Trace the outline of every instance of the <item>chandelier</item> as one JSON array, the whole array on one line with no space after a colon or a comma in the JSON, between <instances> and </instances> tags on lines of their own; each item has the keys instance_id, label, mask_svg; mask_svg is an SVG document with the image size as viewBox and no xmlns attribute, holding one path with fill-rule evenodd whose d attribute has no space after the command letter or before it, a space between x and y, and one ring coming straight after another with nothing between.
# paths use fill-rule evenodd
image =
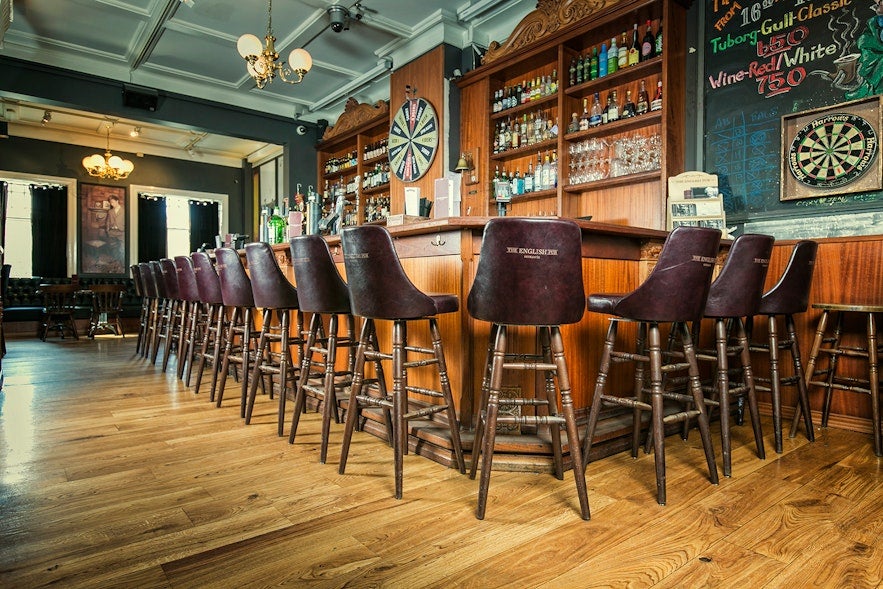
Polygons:
<instances>
[{"instance_id":1,"label":"chandelier","mask_svg":"<svg viewBox=\"0 0 883 589\"><path fill-rule=\"evenodd\" d=\"M272 32L272 0L268 0L268 24L265 39L266 47L262 46L258 37L252 34L244 34L238 39L237 50L247 63L246 68L248 73L254 80L258 88L262 89L278 75L281 80L290 84L296 84L302 82L305 75L312 68L312 59L309 53L301 48L294 49L289 56L288 63L278 61L280 56L276 51L274 45L276 39ZM290 77L294 75L296 79Z\"/></svg>"},{"instance_id":2,"label":"chandelier","mask_svg":"<svg viewBox=\"0 0 883 589\"><path fill-rule=\"evenodd\" d=\"M134 165L131 161L112 154L109 148L109 137L112 124L108 124L106 129L107 137L107 146L104 155L98 154L97 153L86 157L82 160L82 164L90 176L94 176L104 179L109 179L118 180L127 178L134 169Z\"/></svg>"}]
</instances>

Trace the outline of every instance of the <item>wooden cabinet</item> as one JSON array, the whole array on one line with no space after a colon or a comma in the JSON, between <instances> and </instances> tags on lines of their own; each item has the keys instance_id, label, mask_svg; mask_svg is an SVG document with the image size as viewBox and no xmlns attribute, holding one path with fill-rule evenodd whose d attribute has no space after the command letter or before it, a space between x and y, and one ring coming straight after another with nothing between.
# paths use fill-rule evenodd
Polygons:
<instances>
[{"instance_id":1,"label":"wooden cabinet","mask_svg":"<svg viewBox=\"0 0 883 589\"><path fill-rule=\"evenodd\" d=\"M524 175L554 161L556 182L550 186L539 185L535 191L513 196L508 206L508 215L555 215L574 218L591 216L598 221L664 230L667 177L683 172L685 143L685 50L684 42L687 1L663 0L620 1L612 0L561 0L543 2L520 22L504 44L491 44L481 67L461 78L461 150L480 154L478 184L463 186L464 209L474 214L493 214L495 208L494 178L502 173ZM660 54L589 81L570 80L571 62L600 52L602 43L609 47L613 38L620 44L624 34L630 46L635 25L641 42L649 20L654 36L663 34ZM632 116L578 131L568 128L575 115L578 122L585 106L589 111L596 95L603 107L615 93L620 109L630 92L636 104L642 82L651 102L661 81L663 98L660 108ZM501 94L510 96L520 87L533 89L529 100L509 100L509 108L495 109ZM518 142L501 145L500 133L516 124ZM543 120L548 133L539 133L538 119Z\"/></svg>"},{"instance_id":2,"label":"wooden cabinet","mask_svg":"<svg viewBox=\"0 0 883 589\"><path fill-rule=\"evenodd\" d=\"M355 99L350 99L334 127L329 128L317 148L318 155L317 192L324 197L325 213L333 205L336 195L342 191L346 200L344 211L344 225L359 225L389 214L390 189L386 145L389 129L389 103L382 100L374 104L358 103Z\"/></svg>"}]
</instances>

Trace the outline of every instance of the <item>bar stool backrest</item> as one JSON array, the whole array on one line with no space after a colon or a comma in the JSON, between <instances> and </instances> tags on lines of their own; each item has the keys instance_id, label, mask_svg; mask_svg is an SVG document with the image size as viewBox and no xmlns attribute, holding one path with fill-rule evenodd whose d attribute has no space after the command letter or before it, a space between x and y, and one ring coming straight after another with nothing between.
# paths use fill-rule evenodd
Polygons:
<instances>
[{"instance_id":1,"label":"bar stool backrest","mask_svg":"<svg viewBox=\"0 0 883 589\"><path fill-rule=\"evenodd\" d=\"M485 227L476 275L467 300L469 314L481 320L499 324L534 325L558 325L579 322L585 310L585 294L583 286L581 243L581 229L574 222L562 219L516 218L497 217L490 220Z\"/></svg>"},{"instance_id":2,"label":"bar stool backrest","mask_svg":"<svg viewBox=\"0 0 883 589\"><path fill-rule=\"evenodd\" d=\"M163 276L161 265L159 261L151 261L150 264L157 294L158 298L162 299L166 299L170 298L166 287L166 283Z\"/></svg>"},{"instance_id":3,"label":"bar stool backrest","mask_svg":"<svg viewBox=\"0 0 883 589\"><path fill-rule=\"evenodd\" d=\"M149 298L158 298L156 283L153 277L153 272L152 265L147 262L142 262L138 264L144 293Z\"/></svg>"},{"instance_id":4,"label":"bar stool backrest","mask_svg":"<svg viewBox=\"0 0 883 589\"><path fill-rule=\"evenodd\" d=\"M395 250L391 236L385 228L373 224L346 228L340 233L352 309L353 313L362 317L380 319L412 319L435 315L437 310L432 299L417 288L406 275Z\"/></svg>"},{"instance_id":5,"label":"bar stool backrest","mask_svg":"<svg viewBox=\"0 0 883 589\"><path fill-rule=\"evenodd\" d=\"M215 255L217 263L216 267L221 289L223 304L229 307L255 307L250 279L243 265L239 254L236 250L229 248L215 248Z\"/></svg>"},{"instance_id":6,"label":"bar stool backrest","mask_svg":"<svg viewBox=\"0 0 883 589\"><path fill-rule=\"evenodd\" d=\"M210 258L205 252L194 252L192 255L192 262L198 291L200 300L204 303L211 304L223 304L222 292L218 275Z\"/></svg>"},{"instance_id":7,"label":"bar stool backrest","mask_svg":"<svg viewBox=\"0 0 883 589\"><path fill-rule=\"evenodd\" d=\"M613 312L623 317L641 321L676 322L700 320L703 315L720 241L721 233L718 229L682 226L671 231L665 242L656 265L647 278L639 287L624 297L616 306Z\"/></svg>"},{"instance_id":8,"label":"bar stool backrest","mask_svg":"<svg viewBox=\"0 0 883 589\"><path fill-rule=\"evenodd\" d=\"M130 268L133 280L133 284L136 296L140 297L144 297L145 295L142 282L140 268L138 264L132 264Z\"/></svg>"},{"instance_id":9,"label":"bar stool backrest","mask_svg":"<svg viewBox=\"0 0 883 589\"><path fill-rule=\"evenodd\" d=\"M772 236L757 234L743 234L735 239L729 249L727 259L719 275L711 284L705 310L705 317L744 317L756 314L762 294L774 240Z\"/></svg>"},{"instance_id":10,"label":"bar stool backrest","mask_svg":"<svg viewBox=\"0 0 883 589\"><path fill-rule=\"evenodd\" d=\"M190 256L175 256L174 261L176 269L179 294L182 300L193 302L199 302L200 300L195 274Z\"/></svg>"},{"instance_id":11,"label":"bar stool backrest","mask_svg":"<svg viewBox=\"0 0 883 589\"><path fill-rule=\"evenodd\" d=\"M349 289L341 277L335 265L326 241L319 235L301 235L290 240L291 258L301 311L312 313L350 313Z\"/></svg>"},{"instance_id":12,"label":"bar stool backrest","mask_svg":"<svg viewBox=\"0 0 883 589\"><path fill-rule=\"evenodd\" d=\"M297 289L288 280L282 272L270 246L264 242L253 242L246 245L246 256L255 304L258 308L296 309L299 305Z\"/></svg>"},{"instance_id":13,"label":"bar stool backrest","mask_svg":"<svg viewBox=\"0 0 883 589\"><path fill-rule=\"evenodd\" d=\"M166 294L168 298L177 300L181 299L178 282L177 269L174 260L167 258L160 259L160 266L162 274L162 279L165 283Z\"/></svg>"},{"instance_id":14,"label":"bar stool backrest","mask_svg":"<svg viewBox=\"0 0 883 589\"><path fill-rule=\"evenodd\" d=\"M818 247L817 242L810 240L801 240L795 244L787 266L776 285L763 295L760 302L758 313L770 315L777 314L794 314L806 311L808 305L813 273Z\"/></svg>"}]
</instances>

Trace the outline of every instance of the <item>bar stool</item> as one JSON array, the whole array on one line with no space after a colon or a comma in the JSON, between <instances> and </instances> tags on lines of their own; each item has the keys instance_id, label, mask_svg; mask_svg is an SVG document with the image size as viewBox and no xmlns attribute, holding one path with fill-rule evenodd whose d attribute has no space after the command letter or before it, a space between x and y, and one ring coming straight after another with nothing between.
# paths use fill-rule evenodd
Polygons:
<instances>
[{"instance_id":1,"label":"bar stool","mask_svg":"<svg viewBox=\"0 0 883 589\"><path fill-rule=\"evenodd\" d=\"M181 296L178 281L177 270L174 260L167 258L163 258L159 262L168 302L166 306L163 319L161 335L165 340L162 367L162 372L166 372L171 351L174 345L179 364L181 360L181 351L179 345L180 332L183 318L182 312L183 300Z\"/></svg>"},{"instance_id":2,"label":"bar stool","mask_svg":"<svg viewBox=\"0 0 883 589\"><path fill-rule=\"evenodd\" d=\"M313 395L321 401L323 411L319 462L325 464L332 416L336 423L340 423L337 398L337 391L352 384L352 374L355 361L355 323L351 311L348 287L340 276L325 240L317 235L304 235L290 240L290 248L300 311L312 314L309 327L306 333L306 342L296 391L289 443L294 443L301 413L304 409L307 394ZM336 370L338 348L348 349L348 355L345 370ZM341 316L346 323L346 336L338 337L339 321ZM327 336L322 322L326 316L328 321ZM321 372L313 373L314 363L322 368ZM312 385L311 380L321 379L320 383ZM321 358L317 363L312 359L317 355Z\"/></svg>"},{"instance_id":3,"label":"bar stool","mask_svg":"<svg viewBox=\"0 0 883 589\"><path fill-rule=\"evenodd\" d=\"M141 301L139 316L139 326L136 343L136 354L140 354L146 337L150 305L150 301L146 294L141 274L141 270L139 264L132 264L130 268L136 295Z\"/></svg>"},{"instance_id":4,"label":"bar stool","mask_svg":"<svg viewBox=\"0 0 883 589\"><path fill-rule=\"evenodd\" d=\"M651 411L650 434L653 440L658 504L666 504L666 490L664 430L666 424L697 418L711 482L716 485L719 481L693 342L685 322L700 320L703 315L720 240L720 230L682 226L671 232L665 242L656 265L647 278L637 289L627 294L590 294L587 303L589 311L615 315L610 321L593 397L582 457L584 465L588 461L602 401L633 409L632 457L637 458L641 426L641 411ZM636 361L633 397L621 397L605 394L611 362L617 362ZM672 323L683 350L683 362L664 363L659 328L659 322ZM635 353L614 350L618 325L623 321L639 322ZM685 368L688 372L688 385L691 395L668 393L663 390L663 375ZM664 416L663 398L693 403L693 409ZM649 388L644 383L644 364L649 364ZM645 391L650 393L650 404L645 401Z\"/></svg>"},{"instance_id":5,"label":"bar stool","mask_svg":"<svg viewBox=\"0 0 883 589\"><path fill-rule=\"evenodd\" d=\"M196 279L194 267L190 256L174 256L174 263L177 271L179 294L181 301L181 324L178 341L178 352L177 375L179 379L185 380L185 385L189 386L194 357L197 351L195 345L196 341L200 339L199 335L204 328L205 318ZM186 381L184 373L186 367L187 374Z\"/></svg>"},{"instance_id":6,"label":"bar stool","mask_svg":"<svg viewBox=\"0 0 883 589\"><path fill-rule=\"evenodd\" d=\"M816 303L811 306L822 311L806 368L806 376L807 386L818 386L824 390L824 399L822 411L821 426L827 428L834 389L871 396L872 422L875 456L883 456L883 430L881 426L879 378L878 369L878 360L881 345L877 340L876 320L875 314L883 313L883 305ZM865 345L843 345L844 319L849 314L863 314L866 326ZM838 361L840 357L864 359L867 363L867 378L853 377L838 375L837 371L842 363ZM817 357L821 353L828 356L827 368L816 370ZM830 313L834 313L834 329L832 334L826 333ZM792 426L792 435L796 434L795 429L799 421L798 415L802 412L799 405Z\"/></svg>"},{"instance_id":7,"label":"bar stool","mask_svg":"<svg viewBox=\"0 0 883 589\"><path fill-rule=\"evenodd\" d=\"M793 316L806 311L808 303L818 245L815 241L803 240L796 243L788 263L777 284L762 296L757 315L767 315L768 343L756 342L752 339L753 317L749 318L747 325L751 351L768 354L771 377L765 379L755 375L756 390L771 393L775 449L776 453L783 453L781 406L781 386L796 386L798 393L798 403L803 413L808 441L814 441L814 436L804 370L802 366L798 337ZM779 370L779 350L790 351L794 374L789 377L782 377ZM784 317L785 327L788 335L787 339L779 339L777 321L779 316ZM789 436L796 436L796 421ZM797 412L794 419L799 419Z\"/></svg>"},{"instance_id":8,"label":"bar stool","mask_svg":"<svg viewBox=\"0 0 883 589\"><path fill-rule=\"evenodd\" d=\"M240 367L240 416L245 419L246 413L248 376L253 362L253 317L254 301L251 283L238 252L230 248L215 248L215 254L217 263L216 267L225 311L229 311L230 315L227 330L221 369L218 375L217 407L221 406L231 363Z\"/></svg>"},{"instance_id":9,"label":"bar stool","mask_svg":"<svg viewBox=\"0 0 883 589\"><path fill-rule=\"evenodd\" d=\"M262 309L262 325L257 353L255 359L250 386L245 421L249 425L252 415L258 382L264 376L270 377L271 391L273 387L273 376L278 375L279 381L278 436L283 436L288 385L294 393L303 356L303 315L299 308L297 289L288 280L279 267L272 249L266 242L254 242L246 245L246 254L255 306ZM296 311L295 336L290 336L292 311ZM291 346L297 346L297 363L292 357ZM278 354L271 349L271 342L281 345Z\"/></svg>"},{"instance_id":10,"label":"bar stool","mask_svg":"<svg viewBox=\"0 0 883 589\"><path fill-rule=\"evenodd\" d=\"M459 428L445 362L443 347L436 315L458 311L459 305L455 294L426 294L416 288L404 272L388 230L379 226L365 225L343 229L341 239L353 313L364 318L361 330L349 400L339 468L339 473L344 475L352 433L364 407L378 407L391 412L392 430L387 433L393 442L395 477L395 497L401 500L403 481L403 458L408 450L408 423L412 420L429 418L436 413L445 412L455 459L460 473L466 473L459 433ZM366 360L375 361L384 360L393 362L393 388L391 394L382 394L378 397L363 392ZM435 365L441 391L408 385L408 369ZM410 321L427 321L433 348L418 347L408 342L407 328ZM376 347L375 323L377 319L393 321L392 353L384 353ZM412 409L409 402L409 392L443 400L441 404L430 404ZM418 354L424 358L410 361L410 354Z\"/></svg>"},{"instance_id":11,"label":"bar stool","mask_svg":"<svg viewBox=\"0 0 883 589\"><path fill-rule=\"evenodd\" d=\"M171 299L168 295L166 282L163 276L161 265L159 261L150 261L150 265L157 294L157 301L154 320L153 337L151 345L150 359L151 363L155 365L159 350L160 342L165 339L165 328L168 318L169 308L172 303Z\"/></svg>"},{"instance_id":12,"label":"bar stool","mask_svg":"<svg viewBox=\"0 0 883 589\"><path fill-rule=\"evenodd\" d=\"M757 312L768 268L774 240L771 236L756 234L744 234L736 238L729 249L727 259L718 277L712 282L705 307L704 316L713 320L715 329L715 348L711 350L697 350L697 360L710 361L716 364L716 385L707 389L718 400L706 402L719 407L723 466L724 476L731 477L732 465L730 430L730 412L731 396L740 399L747 398L758 457L764 460L765 452L755 388L749 347L743 317L753 316ZM731 355L740 359L741 382L731 387L729 359ZM699 327L701 322L694 322L693 341L699 342ZM735 339L734 345L728 345L732 335Z\"/></svg>"},{"instance_id":13,"label":"bar stool","mask_svg":"<svg viewBox=\"0 0 883 589\"><path fill-rule=\"evenodd\" d=\"M563 478L561 428L565 426L582 519L589 520L590 516L585 477L560 326L577 322L583 317L585 297L582 278L581 230L574 222L564 220L496 217L490 220L485 227L476 275L467 300L468 311L473 318L492 323L480 407L484 409L477 422L472 451L470 477L474 479L479 458L483 456L476 517L484 519L493 458L497 423L550 426L556 477ZM543 393L532 398L500 399L504 371L531 370L542 374ZM507 350L509 326L533 326L542 349L538 354L513 353ZM535 408L535 415L499 414L500 407L531 407ZM558 414L559 400L564 416Z\"/></svg>"},{"instance_id":14,"label":"bar stool","mask_svg":"<svg viewBox=\"0 0 883 589\"><path fill-rule=\"evenodd\" d=\"M199 297L203 308L202 313L204 326L201 335L201 340L190 364L191 369L194 361L198 360L198 366L194 388L194 393L198 395L206 362L210 362L212 368L210 401L214 399L215 390L220 363L220 350L225 341L225 316L219 278L210 258L205 252L194 252L191 257ZM192 371L188 369L186 383L189 387ZM207 351L212 350L211 354Z\"/></svg>"},{"instance_id":15,"label":"bar stool","mask_svg":"<svg viewBox=\"0 0 883 589\"><path fill-rule=\"evenodd\" d=\"M152 263L143 262L138 264L142 281L142 286L148 301L148 312L146 320L145 334L141 349L141 356L148 359L156 336L156 326L158 315L160 300L158 294L157 283L154 276Z\"/></svg>"}]
</instances>

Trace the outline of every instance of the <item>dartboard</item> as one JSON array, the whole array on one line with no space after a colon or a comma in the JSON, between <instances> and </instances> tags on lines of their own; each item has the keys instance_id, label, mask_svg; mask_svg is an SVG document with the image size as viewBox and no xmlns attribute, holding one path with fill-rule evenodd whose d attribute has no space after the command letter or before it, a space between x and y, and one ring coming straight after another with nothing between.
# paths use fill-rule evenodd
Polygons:
<instances>
[{"instance_id":1,"label":"dartboard","mask_svg":"<svg viewBox=\"0 0 883 589\"><path fill-rule=\"evenodd\" d=\"M396 177L405 182L415 181L424 175L432 163L438 148L438 119L432 105L422 97L405 100L395 115L389 131L388 149L391 168Z\"/></svg>"},{"instance_id":2,"label":"dartboard","mask_svg":"<svg viewBox=\"0 0 883 589\"><path fill-rule=\"evenodd\" d=\"M789 168L794 177L803 184L813 187L826 188L846 185L859 178L871 165L876 159L878 148L878 140L872 125L865 119L858 115L843 113L824 115L812 121L797 131L789 149Z\"/></svg>"}]
</instances>

